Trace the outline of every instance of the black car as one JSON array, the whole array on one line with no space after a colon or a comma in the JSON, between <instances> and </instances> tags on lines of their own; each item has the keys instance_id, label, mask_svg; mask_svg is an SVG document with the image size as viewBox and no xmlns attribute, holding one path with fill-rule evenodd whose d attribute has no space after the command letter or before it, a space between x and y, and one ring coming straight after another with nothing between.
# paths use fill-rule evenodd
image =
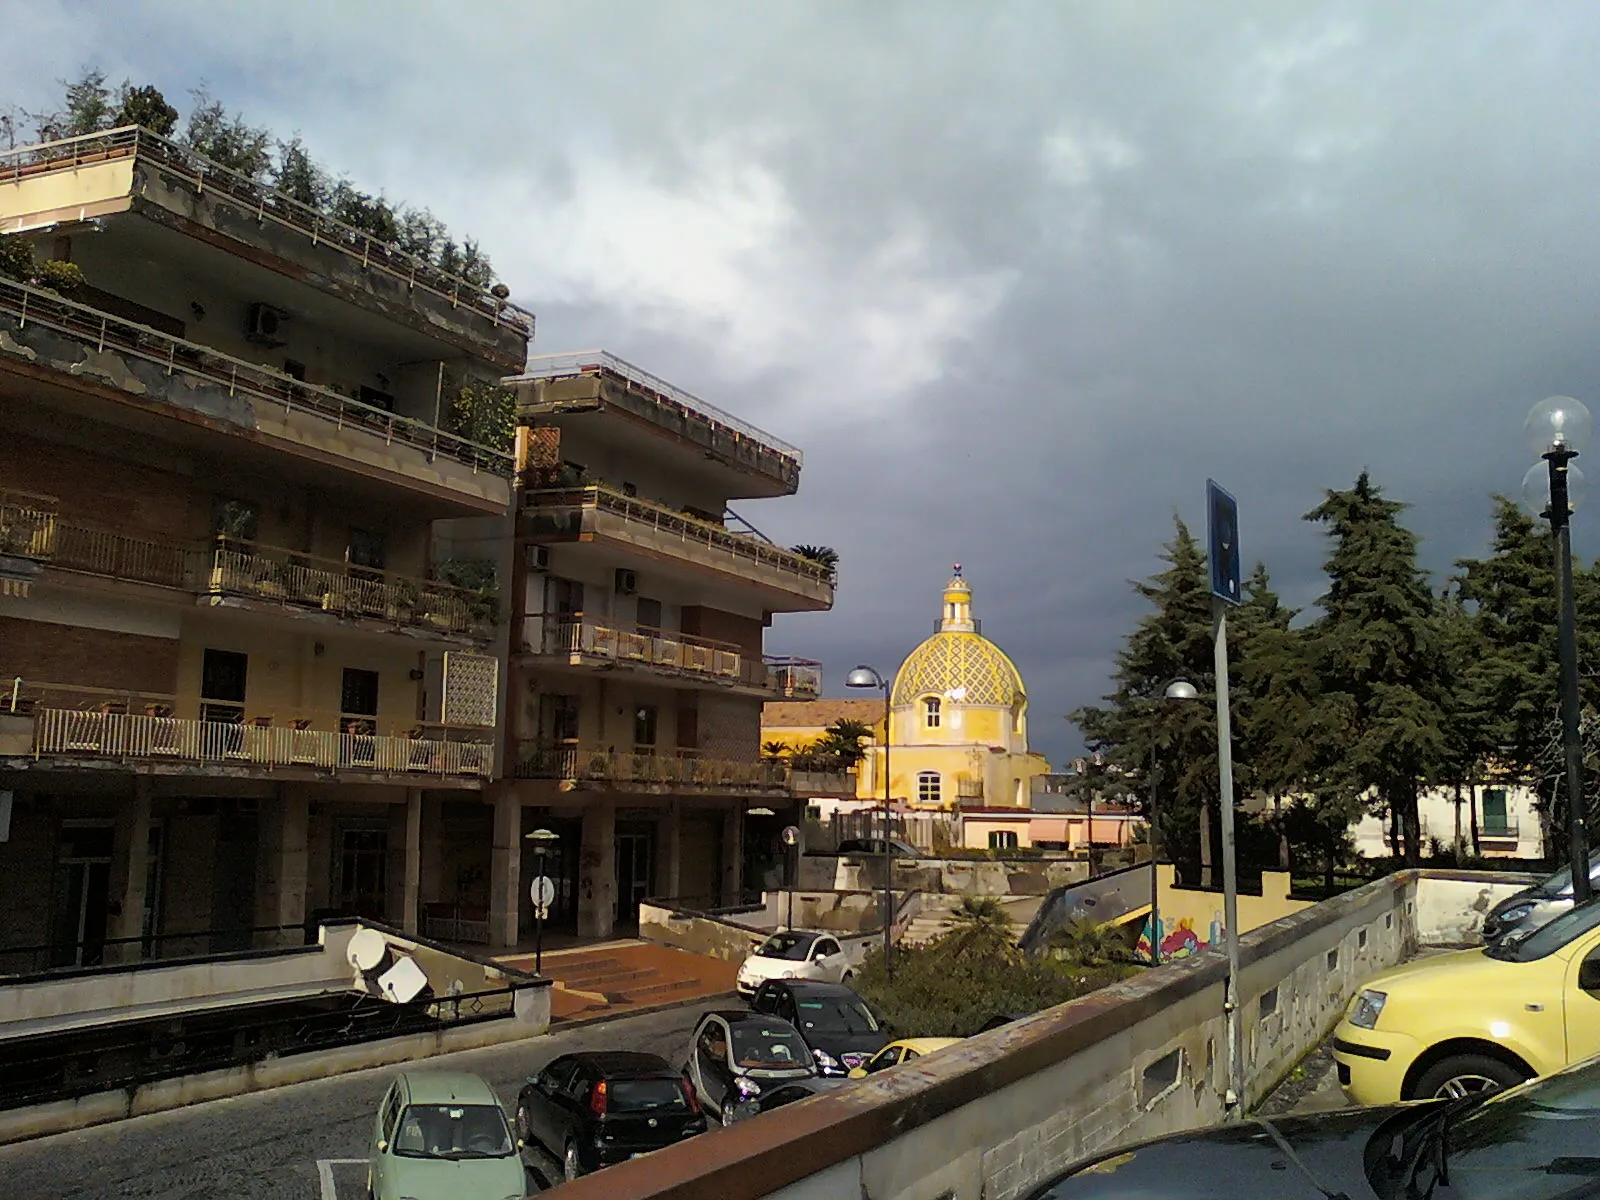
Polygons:
<instances>
[{"instance_id":1,"label":"black car","mask_svg":"<svg viewBox=\"0 0 1600 1200\"><path fill-rule=\"evenodd\" d=\"M819 1075L811 1050L795 1028L781 1018L739 1010L718 1010L704 1013L695 1027L684 1072L698 1093L706 1111L728 1125L740 1117L739 1106L785 1084Z\"/></svg>"},{"instance_id":2,"label":"black car","mask_svg":"<svg viewBox=\"0 0 1600 1200\"><path fill-rule=\"evenodd\" d=\"M810 1048L821 1075L842 1076L865 1061L890 1040L862 999L847 986L817 981L776 979L763 982L750 1002L755 1012L780 1017L795 1028Z\"/></svg>"},{"instance_id":3,"label":"black car","mask_svg":"<svg viewBox=\"0 0 1600 1200\"><path fill-rule=\"evenodd\" d=\"M1079 1165L1030 1194L1030 1200L1184 1200L1221 1196L1234 1200L1322 1200L1339 1195L1351 1200L1399 1200L1403 1197L1467 1200L1514 1197L1518 1200L1559 1200L1600 1195L1600 1058L1508 1090L1465 1097L1271 1119L1248 1119L1235 1124L1177 1135L1118 1150Z\"/></svg>"},{"instance_id":4,"label":"black car","mask_svg":"<svg viewBox=\"0 0 1600 1200\"><path fill-rule=\"evenodd\" d=\"M584 1173L661 1148L704 1131L708 1124L692 1087L680 1072L656 1054L617 1051L576 1053L558 1057L528 1081L517 1097L516 1126L524 1141L539 1143L562 1163L567 1180Z\"/></svg>"},{"instance_id":5,"label":"black car","mask_svg":"<svg viewBox=\"0 0 1600 1200\"><path fill-rule=\"evenodd\" d=\"M1486 914L1482 930L1484 941L1491 945L1506 938L1526 936L1572 908L1574 893L1570 864L1535 884L1499 901ZM1590 855L1590 878L1595 890L1600 891L1600 850Z\"/></svg>"}]
</instances>

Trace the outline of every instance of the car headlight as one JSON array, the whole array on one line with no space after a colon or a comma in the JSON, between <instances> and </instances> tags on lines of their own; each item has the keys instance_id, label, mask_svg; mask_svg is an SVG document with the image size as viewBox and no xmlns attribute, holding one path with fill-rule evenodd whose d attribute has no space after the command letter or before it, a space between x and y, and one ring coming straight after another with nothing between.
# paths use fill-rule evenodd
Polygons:
<instances>
[{"instance_id":1,"label":"car headlight","mask_svg":"<svg viewBox=\"0 0 1600 1200\"><path fill-rule=\"evenodd\" d=\"M1535 906L1533 902L1524 902L1511 907L1500 913L1496 919L1503 924L1511 924L1522 921L1532 912Z\"/></svg>"},{"instance_id":2,"label":"car headlight","mask_svg":"<svg viewBox=\"0 0 1600 1200\"><path fill-rule=\"evenodd\" d=\"M761 1094L761 1087L756 1081L740 1076L735 1081L735 1089L742 1099L749 1100Z\"/></svg>"},{"instance_id":3,"label":"car headlight","mask_svg":"<svg viewBox=\"0 0 1600 1200\"><path fill-rule=\"evenodd\" d=\"M1386 993L1370 989L1363 989L1357 996L1351 1008L1348 1019L1353 1026L1368 1029L1374 1029L1386 1002Z\"/></svg>"},{"instance_id":4,"label":"car headlight","mask_svg":"<svg viewBox=\"0 0 1600 1200\"><path fill-rule=\"evenodd\" d=\"M840 1062L823 1049L813 1049L813 1055L819 1066L826 1071L842 1071L843 1067Z\"/></svg>"}]
</instances>

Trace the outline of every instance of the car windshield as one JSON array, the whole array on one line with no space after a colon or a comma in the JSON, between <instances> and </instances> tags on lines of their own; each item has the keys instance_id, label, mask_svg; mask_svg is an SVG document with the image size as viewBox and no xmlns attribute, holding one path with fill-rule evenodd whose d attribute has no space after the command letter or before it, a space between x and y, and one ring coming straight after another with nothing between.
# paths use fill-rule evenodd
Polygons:
<instances>
[{"instance_id":1,"label":"car windshield","mask_svg":"<svg viewBox=\"0 0 1600 1200\"><path fill-rule=\"evenodd\" d=\"M808 956L816 935L800 933L786 932L770 936L756 951L757 956L795 961L804 961Z\"/></svg>"},{"instance_id":2,"label":"car windshield","mask_svg":"<svg viewBox=\"0 0 1600 1200\"><path fill-rule=\"evenodd\" d=\"M861 1001L846 997L830 997L823 999L799 999L796 1003L798 1023L803 1032L859 1034L876 1032L879 1027L871 1013Z\"/></svg>"},{"instance_id":3,"label":"car windshield","mask_svg":"<svg viewBox=\"0 0 1600 1200\"><path fill-rule=\"evenodd\" d=\"M1543 895L1551 897L1570 896L1572 892L1572 881L1573 875L1570 865L1556 872L1536 885L1536 890ZM1591 879L1596 879L1600 874L1600 852L1590 857L1590 869Z\"/></svg>"},{"instance_id":4,"label":"car windshield","mask_svg":"<svg viewBox=\"0 0 1600 1200\"><path fill-rule=\"evenodd\" d=\"M497 1105L422 1105L410 1105L402 1116L394 1143L394 1153L406 1157L445 1159L490 1158L507 1157L515 1153L508 1125L503 1112Z\"/></svg>"},{"instance_id":5,"label":"car windshield","mask_svg":"<svg viewBox=\"0 0 1600 1200\"><path fill-rule=\"evenodd\" d=\"M1565 946L1574 939L1600 926L1600 898L1596 898L1562 914L1524 938L1502 941L1484 951L1487 956L1504 961L1529 962L1543 958Z\"/></svg>"},{"instance_id":6,"label":"car windshield","mask_svg":"<svg viewBox=\"0 0 1600 1200\"><path fill-rule=\"evenodd\" d=\"M607 1111L635 1112L687 1111L688 1105L683 1085L676 1077L610 1080L607 1089Z\"/></svg>"},{"instance_id":7,"label":"car windshield","mask_svg":"<svg viewBox=\"0 0 1600 1200\"><path fill-rule=\"evenodd\" d=\"M811 1053L794 1029L785 1023L747 1022L733 1026L733 1054L736 1063L739 1067L761 1069L784 1069L808 1066L813 1062Z\"/></svg>"}]
</instances>

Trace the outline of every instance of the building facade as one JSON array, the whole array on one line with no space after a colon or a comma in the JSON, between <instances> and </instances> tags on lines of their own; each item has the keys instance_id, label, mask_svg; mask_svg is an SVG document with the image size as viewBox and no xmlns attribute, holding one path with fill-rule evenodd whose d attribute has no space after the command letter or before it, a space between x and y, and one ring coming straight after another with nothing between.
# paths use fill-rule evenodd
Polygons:
<instances>
[{"instance_id":1,"label":"building facade","mask_svg":"<svg viewBox=\"0 0 1600 1200\"><path fill-rule=\"evenodd\" d=\"M1536 805L1537 793L1531 788L1520 784L1505 782L1461 787L1428 787L1417 797L1424 851L1435 841L1447 852L1459 845L1464 853L1481 855L1486 858L1539 859L1545 857L1543 829ZM1357 854L1363 857L1385 857L1395 854L1388 821L1377 815L1367 814L1352 825L1351 832Z\"/></svg>"},{"instance_id":2,"label":"building facade","mask_svg":"<svg viewBox=\"0 0 1600 1200\"><path fill-rule=\"evenodd\" d=\"M146 131L130 128L0 154L0 232L25 238L37 257L76 263L86 283L64 296L0 278L0 875L8 881L0 947L42 947L53 965L290 941L316 915L366 915L417 931L434 904L459 897L447 845L491 832L484 792L498 770L495 737L507 627L497 581L506 577L513 455L443 428L455 389L522 370L533 320L504 299Z\"/></svg>"},{"instance_id":3,"label":"building facade","mask_svg":"<svg viewBox=\"0 0 1600 1200\"><path fill-rule=\"evenodd\" d=\"M492 942L514 945L533 924L528 888L539 866L527 835L540 828L559 836L541 864L557 889L548 919L585 937L604 937L635 924L640 901L654 895L701 907L735 902L781 857L779 833L799 817L787 767L761 757L760 713L767 699L816 696L821 684L817 663L765 656L762 639L775 614L831 608L833 569L736 527L729 501L794 494L802 465L799 451L682 390L602 351L535 357L514 384L519 400L517 533L510 599L513 617L505 713L509 778L496 789L489 921Z\"/></svg>"}]
</instances>

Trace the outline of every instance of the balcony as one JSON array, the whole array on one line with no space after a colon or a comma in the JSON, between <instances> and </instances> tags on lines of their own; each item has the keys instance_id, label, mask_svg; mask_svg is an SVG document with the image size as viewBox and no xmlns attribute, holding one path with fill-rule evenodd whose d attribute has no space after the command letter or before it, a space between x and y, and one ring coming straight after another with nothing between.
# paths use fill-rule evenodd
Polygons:
<instances>
[{"instance_id":1,"label":"balcony","mask_svg":"<svg viewBox=\"0 0 1600 1200\"><path fill-rule=\"evenodd\" d=\"M327 387L300 382L273 368L233 357L14 281L0 279L0 364L9 357L21 361L25 370L52 369L64 378L106 386L130 397L132 403L185 416L203 425L220 426L291 451L336 456L352 468L374 470L403 479L406 486L448 494L480 511L503 511L509 491L512 455L353 399Z\"/></svg>"},{"instance_id":2,"label":"balcony","mask_svg":"<svg viewBox=\"0 0 1600 1200\"><path fill-rule=\"evenodd\" d=\"M1478 834L1480 841L1494 840L1499 841L1503 840L1514 841L1520 840L1520 822L1515 819L1481 819Z\"/></svg>"},{"instance_id":3,"label":"balcony","mask_svg":"<svg viewBox=\"0 0 1600 1200\"><path fill-rule=\"evenodd\" d=\"M516 778L559 781L565 790L595 784L620 790L669 793L689 789L704 792L737 792L788 793L787 770L783 764L766 761L735 761L704 758L691 750L632 752L585 746L575 742L525 741L519 745L515 770Z\"/></svg>"},{"instance_id":4,"label":"balcony","mask_svg":"<svg viewBox=\"0 0 1600 1200\"><path fill-rule=\"evenodd\" d=\"M11 728L0 734L0 755L41 759L70 759L151 765L163 773L254 773L255 769L320 774L355 773L478 781L489 776L493 766L492 729L416 724L402 734L378 734L376 720L308 711L287 716L263 715L246 719L241 705L238 720L194 719L174 716L178 703L176 696L16 680L0 696L0 716L29 722L32 730ZM232 706L204 705L214 713Z\"/></svg>"},{"instance_id":5,"label":"balcony","mask_svg":"<svg viewBox=\"0 0 1600 1200\"><path fill-rule=\"evenodd\" d=\"M521 534L536 542L603 543L608 550L634 556L643 563L671 562L764 592L766 606L773 611L822 611L832 607L835 582L832 570L782 547L601 486L537 490L524 493Z\"/></svg>"},{"instance_id":6,"label":"balcony","mask_svg":"<svg viewBox=\"0 0 1600 1200\"><path fill-rule=\"evenodd\" d=\"M0 152L0 232L18 232L64 221L79 221L141 211L215 244L219 236L288 261L288 274L478 353L508 371L521 369L535 318L480 283L471 282L148 130L131 126Z\"/></svg>"},{"instance_id":7,"label":"balcony","mask_svg":"<svg viewBox=\"0 0 1600 1200\"><path fill-rule=\"evenodd\" d=\"M56 502L54 498L0 488L0 596L28 597L32 585L52 556L55 542Z\"/></svg>"},{"instance_id":8,"label":"balcony","mask_svg":"<svg viewBox=\"0 0 1600 1200\"><path fill-rule=\"evenodd\" d=\"M789 658L753 658L736 645L682 633L593 618L580 614L567 615L546 613L526 623L535 636L527 644L539 646L538 655L575 667L622 667L657 676L752 692L764 696L815 695L820 687L820 664ZM792 690L810 685L811 693Z\"/></svg>"},{"instance_id":9,"label":"balcony","mask_svg":"<svg viewBox=\"0 0 1600 1200\"><path fill-rule=\"evenodd\" d=\"M16 505L0 505L0 529L34 527L29 546L47 569L179 590L227 607L250 602L257 610L290 609L432 637L482 642L493 635L497 602L492 594L235 539L189 544L145 539L65 521L51 513L45 525L36 509L24 520L16 517Z\"/></svg>"}]
</instances>

